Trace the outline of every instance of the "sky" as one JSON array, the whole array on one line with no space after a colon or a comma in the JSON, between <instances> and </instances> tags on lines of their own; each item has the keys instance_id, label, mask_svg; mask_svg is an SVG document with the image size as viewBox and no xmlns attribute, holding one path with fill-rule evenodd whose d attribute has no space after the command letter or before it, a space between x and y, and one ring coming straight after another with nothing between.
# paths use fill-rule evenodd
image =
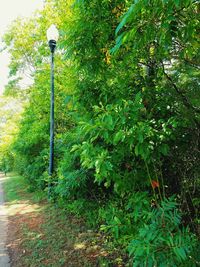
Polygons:
<instances>
[{"instance_id":1,"label":"sky","mask_svg":"<svg viewBox=\"0 0 200 267\"><path fill-rule=\"evenodd\" d=\"M15 20L18 16L29 17L35 10L43 8L44 0L0 0L0 39L1 39L7 28L11 23L14 19ZM9 55L6 52L0 53L0 96L4 90L4 86L7 84L8 80L8 75L9 71L8 69L9 59ZM0 50L2 47L2 43L0 40Z\"/></svg>"}]
</instances>

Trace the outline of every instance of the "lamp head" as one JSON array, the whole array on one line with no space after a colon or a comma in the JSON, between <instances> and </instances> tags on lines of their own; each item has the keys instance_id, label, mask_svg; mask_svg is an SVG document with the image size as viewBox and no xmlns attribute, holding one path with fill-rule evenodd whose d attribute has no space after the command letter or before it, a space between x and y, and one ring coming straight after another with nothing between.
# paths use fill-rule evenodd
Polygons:
<instances>
[{"instance_id":1,"label":"lamp head","mask_svg":"<svg viewBox=\"0 0 200 267\"><path fill-rule=\"evenodd\" d=\"M53 24L48 28L47 33L47 37L49 44L50 49L52 53L54 52L56 45L56 43L59 37L59 33L55 25Z\"/></svg>"},{"instance_id":2,"label":"lamp head","mask_svg":"<svg viewBox=\"0 0 200 267\"><path fill-rule=\"evenodd\" d=\"M59 37L59 33L55 25L53 24L48 28L47 33L47 37L48 41L53 40L56 42L57 42Z\"/></svg>"}]
</instances>

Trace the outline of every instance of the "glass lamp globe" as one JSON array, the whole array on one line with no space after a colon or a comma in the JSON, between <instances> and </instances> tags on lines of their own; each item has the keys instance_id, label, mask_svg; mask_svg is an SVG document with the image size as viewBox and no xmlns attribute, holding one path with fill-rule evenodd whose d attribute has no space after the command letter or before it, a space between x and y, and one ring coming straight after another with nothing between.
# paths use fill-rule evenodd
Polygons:
<instances>
[{"instance_id":1,"label":"glass lamp globe","mask_svg":"<svg viewBox=\"0 0 200 267\"><path fill-rule=\"evenodd\" d=\"M57 42L57 41L59 37L59 33L55 25L53 24L48 28L47 33L47 37L48 41L54 40L53 41Z\"/></svg>"}]
</instances>

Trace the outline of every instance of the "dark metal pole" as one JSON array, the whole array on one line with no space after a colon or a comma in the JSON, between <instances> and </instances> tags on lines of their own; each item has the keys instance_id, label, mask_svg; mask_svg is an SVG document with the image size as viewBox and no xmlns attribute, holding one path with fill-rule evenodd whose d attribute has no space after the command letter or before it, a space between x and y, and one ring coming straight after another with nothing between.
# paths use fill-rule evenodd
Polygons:
<instances>
[{"instance_id":1,"label":"dark metal pole","mask_svg":"<svg viewBox=\"0 0 200 267\"><path fill-rule=\"evenodd\" d=\"M50 113L50 155L49 170L49 174L51 177L53 172L54 158L54 52L52 52L51 55L51 96Z\"/></svg>"},{"instance_id":2,"label":"dark metal pole","mask_svg":"<svg viewBox=\"0 0 200 267\"><path fill-rule=\"evenodd\" d=\"M54 40L50 40L49 42L49 46L51 51L51 93L50 116L50 152L49 169L49 175L52 176L54 168L54 52L56 47L56 43Z\"/></svg>"}]
</instances>

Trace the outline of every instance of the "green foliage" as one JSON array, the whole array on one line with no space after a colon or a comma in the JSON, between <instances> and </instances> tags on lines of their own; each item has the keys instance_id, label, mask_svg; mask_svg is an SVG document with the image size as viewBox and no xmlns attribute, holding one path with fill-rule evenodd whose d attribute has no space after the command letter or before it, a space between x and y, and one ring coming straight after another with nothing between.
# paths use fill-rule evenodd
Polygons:
<instances>
[{"instance_id":1,"label":"green foliage","mask_svg":"<svg viewBox=\"0 0 200 267\"><path fill-rule=\"evenodd\" d=\"M181 220L180 214L178 213L177 206L176 202L172 199L162 201L160 205L147 214L148 216L143 224L139 229L139 231L135 238L130 242L129 249L129 254L133 259L133 266L163 266L178 266L182 264L181 266L196 266L196 262L192 256L195 246L197 250L197 241L194 236L190 233L188 228L180 228Z\"/></svg>"},{"instance_id":2,"label":"green foliage","mask_svg":"<svg viewBox=\"0 0 200 267\"><path fill-rule=\"evenodd\" d=\"M22 105L19 100L11 96L10 97L6 96L1 96L0 99L0 112L1 116L0 123L0 170L4 172L5 173L12 170L13 169L15 154L12 149L12 145L18 132L17 125L18 122L20 118L20 114L22 109Z\"/></svg>"},{"instance_id":3,"label":"green foliage","mask_svg":"<svg viewBox=\"0 0 200 267\"><path fill-rule=\"evenodd\" d=\"M49 90L50 86L49 64L46 63L49 56L49 49L46 43L46 34L47 26L51 23L50 19L54 19L54 23L59 25L60 21L58 17L58 13L54 11L54 7L53 3L49 1L45 6L43 10L30 19L17 19L10 27L4 37L4 41L11 55L10 72L11 80L5 90L5 94L15 94L17 83L21 78L21 73L29 75L34 79L33 84L22 91L19 87L19 96L24 94L28 100L25 106L23 117L19 126L19 132L12 146L15 156L15 161L14 165L16 170L27 177L31 183L33 188L45 188L47 184L46 172L48 168L49 124L49 105L50 94ZM72 123L67 113L67 107L65 102L66 94L70 94L73 81L69 82L70 72L67 68L63 68L65 62L61 61L61 55L58 54L55 63L57 66L55 76L55 86L57 89L55 110L56 132L56 138L58 135L58 142L55 142L55 149L58 149L59 155L59 141L61 133L65 132L70 127ZM67 84L72 85L68 90ZM68 75L66 79L66 72Z\"/></svg>"},{"instance_id":4,"label":"green foliage","mask_svg":"<svg viewBox=\"0 0 200 267\"><path fill-rule=\"evenodd\" d=\"M181 225L181 217L174 197L169 199L165 199L159 203L157 202L151 202L151 199L144 193L139 192L127 197L126 201L120 202L119 200L115 202L113 200L104 207L99 209L99 220L105 223L101 225L101 231L105 232L111 235L114 239L116 243L125 246L129 243L127 248L132 262L132 266L180 266L197 266L198 258L195 254L195 251L198 251L198 242L195 236L186 228Z\"/></svg>"},{"instance_id":5,"label":"green foliage","mask_svg":"<svg viewBox=\"0 0 200 267\"><path fill-rule=\"evenodd\" d=\"M30 68L34 82L26 91L24 98L28 98L16 138L5 147L2 153L10 162L14 161L15 168L26 176L32 184L32 188L41 188L46 191L47 184L51 185L51 198L68 207L71 212L86 216L91 225L102 224L101 229L114 237L115 242L125 248L130 243L129 250L134 266L175 266L180 265L189 266L195 262L195 239L190 231L198 234L199 186L199 129L200 125L199 68L199 1L154 1L86 0L80 1L48 0L39 15L27 20L16 20L3 38L11 55L10 74L11 80L4 93L16 95L21 72ZM49 87L50 82L48 58L49 52L46 42L46 29L53 21L59 27L60 35L55 60L55 158L54 175L50 179L47 174L49 155ZM179 207L169 196L176 194ZM180 218L179 208L183 212Z\"/></svg>"},{"instance_id":6,"label":"green foliage","mask_svg":"<svg viewBox=\"0 0 200 267\"><path fill-rule=\"evenodd\" d=\"M137 93L134 101L128 100L122 100L115 104L104 106L94 106L94 110L93 114L94 118L89 121L80 123L80 129L82 135L86 141L79 145L74 145L71 151L80 156L81 166L87 169L95 170L95 181L99 183L103 183L107 187L114 183L115 189L121 193L129 191L130 187L134 188L137 180L137 187L148 183L146 171L141 172L141 165L145 166L144 162L152 162L152 160L159 160L163 155L167 155L169 150L167 143L173 136L173 130L177 127L177 123L172 117L165 122L162 118L157 121L154 119L148 120L143 117L143 112L144 106L142 102L141 94Z\"/></svg>"},{"instance_id":7,"label":"green foliage","mask_svg":"<svg viewBox=\"0 0 200 267\"><path fill-rule=\"evenodd\" d=\"M99 220L101 224L100 229L105 232L111 234L117 241L119 243L126 245L136 233L138 228L148 217L148 213L150 209L150 200L146 192L139 192L131 194L127 197L120 201L119 199L113 199L104 206L99 209Z\"/></svg>"},{"instance_id":8,"label":"green foliage","mask_svg":"<svg viewBox=\"0 0 200 267\"><path fill-rule=\"evenodd\" d=\"M86 196L89 190L89 185L90 181L89 177L89 173L80 166L79 159L75 154L70 153L71 148L76 141L77 143L78 139L80 139L77 135L77 133L72 131L71 133L65 134L64 140L64 144L62 144L62 146L64 145L64 151L63 158L59 164L58 167L58 179L57 184L55 188L55 192L60 198L67 199L76 199L80 197Z\"/></svg>"},{"instance_id":9,"label":"green foliage","mask_svg":"<svg viewBox=\"0 0 200 267\"><path fill-rule=\"evenodd\" d=\"M5 174L10 171L13 170L14 159L14 155L8 151L6 153L4 150L3 155L1 158L0 165L0 170L4 172ZM8 149L10 149L9 146Z\"/></svg>"}]
</instances>

